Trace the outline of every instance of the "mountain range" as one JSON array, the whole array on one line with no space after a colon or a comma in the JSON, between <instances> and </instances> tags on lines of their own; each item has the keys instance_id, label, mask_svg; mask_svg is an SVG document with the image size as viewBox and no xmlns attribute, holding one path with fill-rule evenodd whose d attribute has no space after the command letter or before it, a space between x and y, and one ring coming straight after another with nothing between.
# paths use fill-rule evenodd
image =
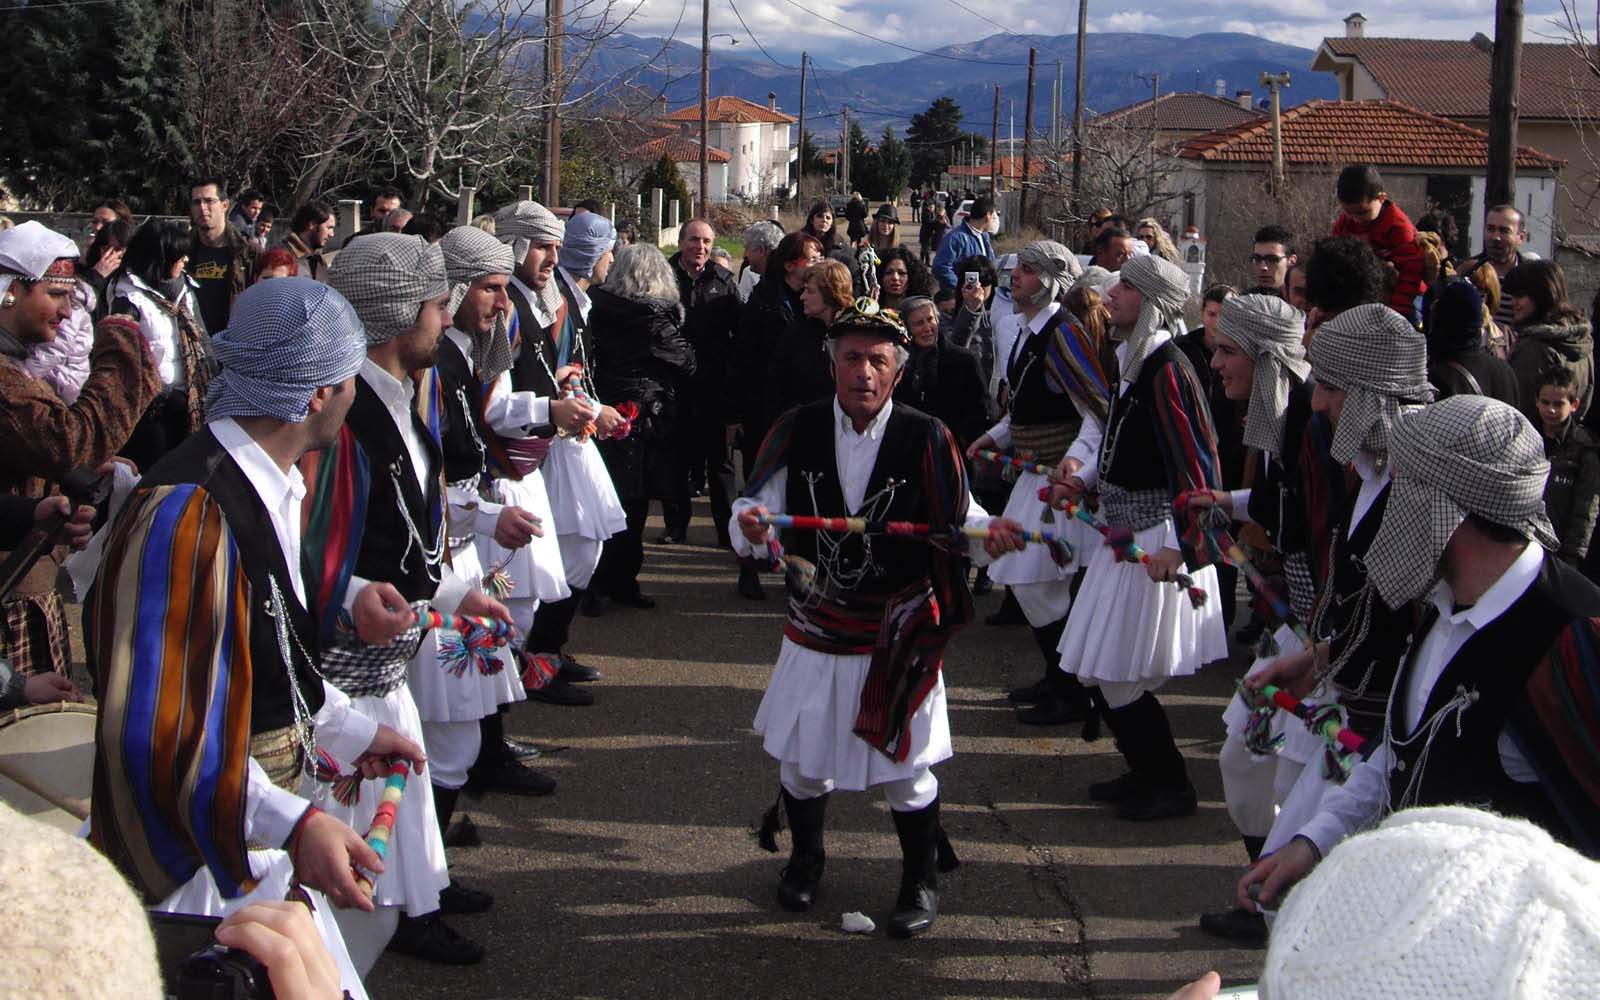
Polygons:
<instances>
[{"instance_id":1,"label":"mountain range","mask_svg":"<svg viewBox=\"0 0 1600 1000\"><path fill-rule=\"evenodd\" d=\"M951 96L964 110L963 129L989 134L995 86L1001 86L1000 133L1004 139L1013 119L1020 129L1025 113L1028 48L1037 50L1034 128L1047 129L1057 59L1063 68L1063 122L1071 122L1076 35L1044 36L997 34L984 39L868 65L828 67L825 52L813 53L807 84L807 128L820 138L838 136L841 106L845 104L871 137L891 123L902 136L909 119L940 96ZM1260 73L1289 71L1293 80L1282 96L1285 107L1315 98L1338 97L1335 77L1309 69L1315 52L1242 33L1208 33L1184 38L1148 33L1092 33L1086 38L1085 107L1088 113L1109 111L1151 97L1157 73L1161 93L1198 90L1232 97L1237 90L1252 89L1258 102L1265 94L1259 83ZM697 103L700 47L674 40L617 33L596 47L571 93L625 88L632 94L661 92L672 109ZM762 53L746 36L736 48L713 39L710 85L712 96L733 95L765 105L768 93L775 94L779 108L794 116L799 110L800 74L798 65L784 65ZM903 50L885 46L885 55L902 55Z\"/></svg>"}]
</instances>

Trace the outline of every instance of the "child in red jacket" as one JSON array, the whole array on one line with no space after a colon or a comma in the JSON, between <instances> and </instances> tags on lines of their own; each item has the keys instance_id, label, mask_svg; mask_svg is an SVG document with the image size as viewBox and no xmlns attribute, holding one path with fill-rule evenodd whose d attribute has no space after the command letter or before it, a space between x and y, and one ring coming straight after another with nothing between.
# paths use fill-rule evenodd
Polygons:
<instances>
[{"instance_id":1,"label":"child in red jacket","mask_svg":"<svg viewBox=\"0 0 1600 1000\"><path fill-rule=\"evenodd\" d=\"M1344 168L1338 178L1335 192L1343 210L1335 221L1331 235L1359 237L1367 242L1379 258L1395 268L1397 278L1391 294L1390 306L1414 323L1417 319L1417 298L1427 289L1422 278L1424 263L1422 252L1416 241L1416 228L1399 207L1385 197L1381 176L1375 168L1366 164L1355 164Z\"/></svg>"}]
</instances>

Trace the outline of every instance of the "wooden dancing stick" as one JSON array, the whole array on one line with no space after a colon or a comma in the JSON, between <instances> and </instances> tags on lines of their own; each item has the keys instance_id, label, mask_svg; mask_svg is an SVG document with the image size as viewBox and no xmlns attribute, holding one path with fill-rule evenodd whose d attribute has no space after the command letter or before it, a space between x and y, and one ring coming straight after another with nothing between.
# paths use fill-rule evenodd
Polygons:
<instances>
[{"instance_id":1,"label":"wooden dancing stick","mask_svg":"<svg viewBox=\"0 0 1600 1000\"><path fill-rule=\"evenodd\" d=\"M1264 599L1280 625L1287 625L1300 640L1304 648L1309 650L1314 648L1314 641L1308 631L1285 601L1272 589L1263 575L1253 564L1241 547L1225 527L1214 527L1202 520L1201 527L1218 545L1235 565L1243 572L1253 591ZM1177 497L1174 506L1180 512L1187 511L1191 504L1191 498L1197 493L1210 496L1210 491L1186 492ZM1212 505L1211 510L1219 509Z\"/></svg>"},{"instance_id":2,"label":"wooden dancing stick","mask_svg":"<svg viewBox=\"0 0 1600 1000\"><path fill-rule=\"evenodd\" d=\"M425 608L417 613L418 621L424 629L446 629L462 633L483 632L499 640L495 645L502 645L514 635L514 629L509 623L483 616L445 615L431 608Z\"/></svg>"},{"instance_id":3,"label":"wooden dancing stick","mask_svg":"<svg viewBox=\"0 0 1600 1000\"><path fill-rule=\"evenodd\" d=\"M1347 753L1354 753L1364 758L1368 758L1376 747L1376 741L1369 741L1340 723L1335 715L1321 715L1319 707L1302 702L1289 692L1272 684L1266 684L1259 692L1260 696L1304 721L1312 731L1323 738L1331 747L1336 746Z\"/></svg>"},{"instance_id":4,"label":"wooden dancing stick","mask_svg":"<svg viewBox=\"0 0 1600 1000\"><path fill-rule=\"evenodd\" d=\"M880 533L889 535L933 538L934 534L932 526L923 523L902 521L872 521L857 517L823 517L799 515L767 514L758 516L758 523L767 526L816 531L844 532L857 534ZM1019 535L1028 543L1065 546L1070 553L1070 542L1065 538L1050 532L1035 530L1021 530ZM981 540L990 536L987 528L961 526L950 529L951 535Z\"/></svg>"},{"instance_id":5,"label":"wooden dancing stick","mask_svg":"<svg viewBox=\"0 0 1600 1000\"><path fill-rule=\"evenodd\" d=\"M0 777L17 785L21 788L80 820L88 820L90 812L89 800L68 795L48 787L36 779L12 768L4 759L0 759Z\"/></svg>"},{"instance_id":6,"label":"wooden dancing stick","mask_svg":"<svg viewBox=\"0 0 1600 1000\"><path fill-rule=\"evenodd\" d=\"M410 771L409 764L403 760L393 763L373 820L364 839L381 860L386 860L388 845L392 837L398 804L403 794ZM375 891L373 882L365 873L357 870L355 876L358 885L370 898Z\"/></svg>"},{"instance_id":7,"label":"wooden dancing stick","mask_svg":"<svg viewBox=\"0 0 1600 1000\"><path fill-rule=\"evenodd\" d=\"M1053 481L1059 481L1056 469L1043 463L1033 462L1023 458L1007 455L991 449L980 449L976 454L979 459L1000 465L1007 466L1042 476Z\"/></svg>"},{"instance_id":8,"label":"wooden dancing stick","mask_svg":"<svg viewBox=\"0 0 1600 1000\"><path fill-rule=\"evenodd\" d=\"M1091 526L1105 538L1108 543L1121 550L1126 561L1136 562L1149 566L1152 558L1131 537L1123 539L1112 538L1114 533L1110 525L1096 517L1076 501L1066 500L1062 509L1066 513ZM1189 574L1179 571L1175 575L1174 584L1184 590L1193 607L1199 608L1205 605L1209 596L1203 588L1197 586ZM1048 488L1041 488L1040 498L1050 503Z\"/></svg>"}]
</instances>

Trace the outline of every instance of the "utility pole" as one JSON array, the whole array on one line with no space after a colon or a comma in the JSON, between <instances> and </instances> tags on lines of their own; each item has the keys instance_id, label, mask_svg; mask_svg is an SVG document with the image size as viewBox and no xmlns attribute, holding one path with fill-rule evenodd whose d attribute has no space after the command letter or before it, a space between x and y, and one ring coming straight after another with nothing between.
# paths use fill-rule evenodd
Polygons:
<instances>
[{"instance_id":1,"label":"utility pole","mask_svg":"<svg viewBox=\"0 0 1600 1000\"><path fill-rule=\"evenodd\" d=\"M842 126L841 131L840 154L842 160L841 175L842 180L841 193L847 193L850 189L850 119L848 105L842 105Z\"/></svg>"},{"instance_id":2,"label":"utility pole","mask_svg":"<svg viewBox=\"0 0 1600 1000\"><path fill-rule=\"evenodd\" d=\"M1272 193L1276 196L1281 194L1285 181L1285 168L1283 154L1281 106L1281 88L1290 86L1290 74L1286 71L1278 74L1262 73L1260 77L1260 84L1269 88L1271 98L1270 105L1270 116L1272 140L1272 174L1270 184Z\"/></svg>"},{"instance_id":3,"label":"utility pole","mask_svg":"<svg viewBox=\"0 0 1600 1000\"><path fill-rule=\"evenodd\" d=\"M546 113L545 132L546 149L543 200L545 205L553 208L560 204L561 136L560 106L562 97L561 81L564 44L564 0L546 0L547 12L545 48L545 81L550 103Z\"/></svg>"},{"instance_id":4,"label":"utility pole","mask_svg":"<svg viewBox=\"0 0 1600 1000\"><path fill-rule=\"evenodd\" d=\"M1489 137L1485 200L1485 207L1514 202L1516 181L1515 170L1521 47L1524 13L1523 0L1497 0L1494 43L1491 67Z\"/></svg>"},{"instance_id":5,"label":"utility pole","mask_svg":"<svg viewBox=\"0 0 1600 1000\"><path fill-rule=\"evenodd\" d=\"M1063 66L1062 61L1058 59L1056 63L1057 73L1053 93L1050 136L1050 140L1053 151L1052 155L1059 155L1060 132L1063 98Z\"/></svg>"},{"instance_id":6,"label":"utility pole","mask_svg":"<svg viewBox=\"0 0 1600 1000\"><path fill-rule=\"evenodd\" d=\"M1036 50L1030 46L1029 53L1027 87L1024 122L1023 154L1019 184L1020 192L1018 218L1015 224L1019 233L1027 217L1029 170L1031 163L1036 57Z\"/></svg>"},{"instance_id":7,"label":"utility pole","mask_svg":"<svg viewBox=\"0 0 1600 1000\"><path fill-rule=\"evenodd\" d=\"M808 53L803 51L801 67L799 104L799 135L798 142L799 154L796 178L795 198L797 207L804 209L803 185L804 181L804 168L806 163L805 146L806 88Z\"/></svg>"},{"instance_id":8,"label":"utility pole","mask_svg":"<svg viewBox=\"0 0 1600 1000\"><path fill-rule=\"evenodd\" d=\"M702 29L702 47L700 73L700 139L699 184L700 216L710 219L709 154L709 18L710 0L703 0Z\"/></svg>"},{"instance_id":9,"label":"utility pole","mask_svg":"<svg viewBox=\"0 0 1600 1000\"><path fill-rule=\"evenodd\" d=\"M998 120L1000 108L1001 94L1000 87L997 83L994 88L994 110L991 125L991 184L990 189L991 199L998 195L999 189L999 179L996 164L998 157Z\"/></svg>"},{"instance_id":10,"label":"utility pole","mask_svg":"<svg viewBox=\"0 0 1600 1000\"><path fill-rule=\"evenodd\" d=\"M1076 43L1075 82L1075 105L1072 136L1073 140L1073 162L1071 186L1071 213L1073 219L1081 219L1082 134L1083 130L1083 97L1085 74L1087 0L1079 0Z\"/></svg>"}]
</instances>

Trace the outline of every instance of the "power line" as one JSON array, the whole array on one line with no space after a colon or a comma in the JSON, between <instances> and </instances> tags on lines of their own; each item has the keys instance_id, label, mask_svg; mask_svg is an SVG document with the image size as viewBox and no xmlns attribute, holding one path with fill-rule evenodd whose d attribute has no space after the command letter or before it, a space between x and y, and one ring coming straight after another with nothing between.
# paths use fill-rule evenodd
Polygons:
<instances>
[{"instance_id":1,"label":"power line","mask_svg":"<svg viewBox=\"0 0 1600 1000\"><path fill-rule=\"evenodd\" d=\"M815 17L844 30L884 45L921 55L951 61L973 64L995 66L1026 67L1026 63L1007 62L968 58L919 49L888 40L857 29L812 10L795 0L784 0L789 4L811 16Z\"/></svg>"},{"instance_id":2,"label":"power line","mask_svg":"<svg viewBox=\"0 0 1600 1000\"><path fill-rule=\"evenodd\" d=\"M772 56L753 33L742 17L733 0L729 0L729 5L747 34L761 52L775 65L782 69L789 70L796 69L780 62Z\"/></svg>"},{"instance_id":3,"label":"power line","mask_svg":"<svg viewBox=\"0 0 1600 1000\"><path fill-rule=\"evenodd\" d=\"M951 4L997 28L1003 32L1015 36L1019 34L989 17L967 6L959 0L948 0Z\"/></svg>"},{"instance_id":4,"label":"power line","mask_svg":"<svg viewBox=\"0 0 1600 1000\"><path fill-rule=\"evenodd\" d=\"M0 14L53 9L73 8L112 3L120 3L124 0L59 0L59 2L43 3L30 3L20 6L0 8Z\"/></svg>"}]
</instances>

